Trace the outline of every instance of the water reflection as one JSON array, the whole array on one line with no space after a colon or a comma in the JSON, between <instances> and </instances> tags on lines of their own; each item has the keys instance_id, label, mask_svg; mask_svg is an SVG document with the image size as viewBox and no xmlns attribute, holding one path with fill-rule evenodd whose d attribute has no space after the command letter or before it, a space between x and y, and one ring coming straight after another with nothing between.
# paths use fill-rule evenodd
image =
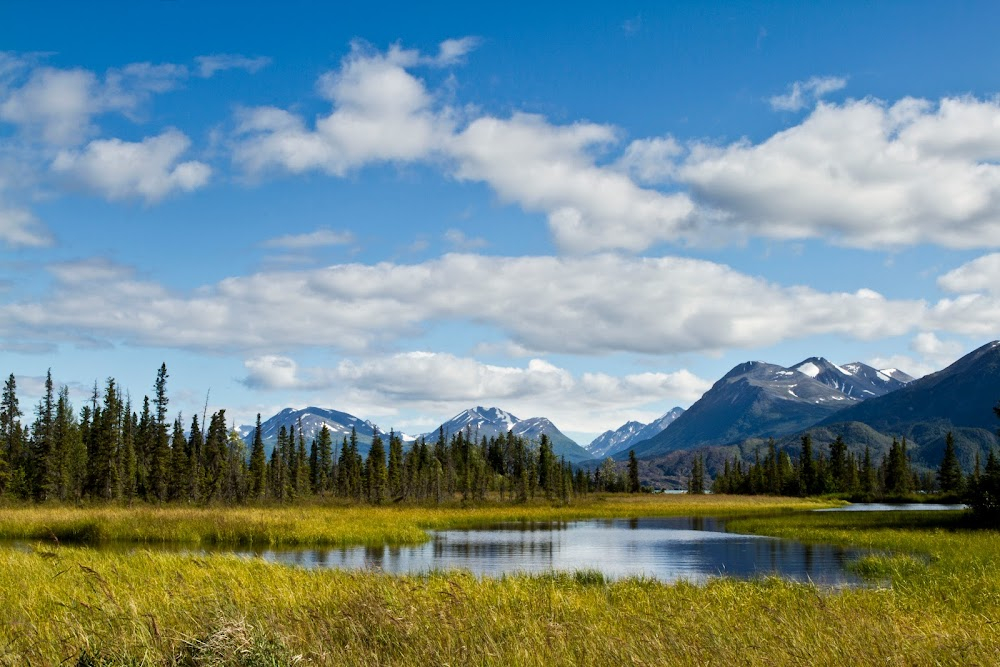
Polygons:
<instances>
[{"instance_id":1,"label":"water reflection","mask_svg":"<svg viewBox=\"0 0 1000 667\"><path fill-rule=\"evenodd\" d=\"M669 518L661 519L598 520L563 523L527 522L471 529L440 531L426 544L408 547L366 547L320 550L268 550L259 555L266 560L309 567L329 567L347 569L375 569L397 573L417 573L435 570L464 569L479 575L497 576L519 572L538 573L553 571L599 570L611 580L631 576L652 577L666 582L682 580L701 582L716 576L747 578L774 575L789 580L835 586L858 584L860 580L845 570L845 564L859 554L855 551L824 545L806 545L793 541L724 532L723 522L710 518Z\"/></svg>"},{"instance_id":2,"label":"water reflection","mask_svg":"<svg viewBox=\"0 0 1000 667\"><path fill-rule=\"evenodd\" d=\"M818 509L813 511L820 512L850 512L883 511L897 512L902 511L951 511L968 509L968 505L960 504L911 503L887 504L889 503L855 503L838 507Z\"/></svg>"},{"instance_id":3,"label":"water reflection","mask_svg":"<svg viewBox=\"0 0 1000 667\"><path fill-rule=\"evenodd\" d=\"M609 580L639 575L669 582L684 580L698 583L717 576L752 578L774 575L792 581L817 583L826 586L860 585L861 580L844 569L860 552L827 545L806 545L795 541L725 532L724 521L708 517L679 517L563 522L521 522L436 532L428 543L415 546L387 546L322 549L227 549L194 550L182 545L143 546L101 545L100 549L158 549L192 553L233 553L241 556L309 568L370 569L394 573L422 573L427 571L461 569L482 576L559 571L598 570ZM14 541L13 548L31 546Z\"/></svg>"}]
</instances>

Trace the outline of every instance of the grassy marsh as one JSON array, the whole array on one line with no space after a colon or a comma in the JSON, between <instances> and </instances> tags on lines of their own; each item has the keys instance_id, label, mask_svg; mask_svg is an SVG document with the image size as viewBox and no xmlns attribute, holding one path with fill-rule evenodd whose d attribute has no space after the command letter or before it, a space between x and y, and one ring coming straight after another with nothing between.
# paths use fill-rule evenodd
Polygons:
<instances>
[{"instance_id":1,"label":"grassy marsh","mask_svg":"<svg viewBox=\"0 0 1000 667\"><path fill-rule=\"evenodd\" d=\"M409 665L413 664L552 665L574 664L771 665L990 665L1000 650L1000 533L964 530L954 513L916 514L788 513L739 519L741 530L875 549L858 567L861 572L889 585L857 590L829 590L771 579L756 581L716 580L706 585L666 584L636 579L608 583L595 573L479 579L460 572L414 576L299 569L223 555L187 556L138 547L132 554L37 542L29 549L0 549L0 664L54 665L86 654L93 664L240 664ZM744 499L710 498L676 500L609 498L595 504L616 516L677 513L734 514ZM475 515L479 520L561 518L544 515L550 508L520 508L524 515L505 514L508 508L487 507L471 509L396 508L383 511L419 528L445 526ZM0 524L9 533L12 518L3 514ZM383 515L368 508L353 518ZM305 516L335 510L306 508Z\"/></svg>"},{"instance_id":2,"label":"grassy marsh","mask_svg":"<svg viewBox=\"0 0 1000 667\"><path fill-rule=\"evenodd\" d=\"M468 525L514 521L561 521L591 518L628 518L644 516L739 515L782 512L833 505L804 499L737 496L684 496L616 495L586 497L567 506L541 502L514 505L505 503L462 507L458 504L435 506L410 505L377 507L365 505L312 504L300 506L249 507L117 506L76 507L35 505L0 509L0 538L46 540L68 543L91 543L113 541L145 543L170 542L198 545L292 546L365 546L413 544L428 540L427 530L462 527Z\"/></svg>"}]
</instances>

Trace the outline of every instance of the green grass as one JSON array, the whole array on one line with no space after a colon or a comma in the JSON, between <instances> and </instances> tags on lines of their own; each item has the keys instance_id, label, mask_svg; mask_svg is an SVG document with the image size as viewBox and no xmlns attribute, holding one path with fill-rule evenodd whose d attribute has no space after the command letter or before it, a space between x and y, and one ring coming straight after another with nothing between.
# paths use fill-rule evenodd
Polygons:
<instances>
[{"instance_id":1,"label":"green grass","mask_svg":"<svg viewBox=\"0 0 1000 667\"><path fill-rule=\"evenodd\" d=\"M639 579L610 582L595 572L479 579L461 572L411 576L301 569L223 555L187 556L139 547L129 553L37 542L29 549L0 549L0 665L115 664L184 665L441 665L996 665L1000 644L1000 533L965 529L953 513L784 513L776 517L754 516L737 521L743 530L872 549L855 567L876 583L870 589L832 590L768 579L757 581L716 580L705 585L671 584ZM671 501L606 498L587 511L658 513L736 513L742 499L718 498ZM478 518L510 518L505 507L473 508L358 510L350 517L393 517L421 528ZM283 530L308 536L314 518L344 508L310 508ZM534 519L561 508L524 507L525 518ZM129 523L114 510L90 510L113 512L110 527ZM9 533L17 518L3 516L0 525ZM765 511L752 503L742 514Z\"/></svg>"},{"instance_id":2,"label":"green grass","mask_svg":"<svg viewBox=\"0 0 1000 667\"><path fill-rule=\"evenodd\" d=\"M241 508L227 507L140 506L131 508L116 506L81 507L34 506L0 509L0 539L28 539L67 543L96 543L114 541L137 543L170 542L197 545L282 546L368 546L416 544L429 539L428 530L515 521L563 521L590 518L629 518L642 516L737 515L768 513L835 505L839 503L786 498L643 495L633 496L592 496L564 506L540 501L526 504L487 503L479 506L464 507L457 503L441 506L412 505L379 507L329 503L291 506Z\"/></svg>"}]
</instances>

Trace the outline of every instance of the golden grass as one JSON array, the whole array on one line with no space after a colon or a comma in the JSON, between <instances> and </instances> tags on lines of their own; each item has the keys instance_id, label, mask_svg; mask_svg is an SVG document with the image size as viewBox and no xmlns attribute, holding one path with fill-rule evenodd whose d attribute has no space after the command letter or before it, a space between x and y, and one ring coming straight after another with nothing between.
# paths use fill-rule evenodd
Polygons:
<instances>
[{"instance_id":1,"label":"golden grass","mask_svg":"<svg viewBox=\"0 0 1000 667\"><path fill-rule=\"evenodd\" d=\"M517 576L482 580L461 572L416 576L301 569L224 555L184 556L139 546L130 553L36 543L28 549L0 549L0 664L53 665L76 661L84 652L96 664L549 665L996 665L1000 648L1000 534L956 529L952 516L785 513L775 518L743 519L743 529L877 549L858 568L892 586L836 591L771 579L756 581L716 580L706 585L665 584L635 579L609 583L594 575ZM552 508L520 508L529 514L515 518L499 507L467 510L414 508L380 510L306 509L305 515L358 511L355 517L397 516L423 528L436 521L448 526L469 516L536 519ZM609 498L594 504L618 517L676 510L709 514L737 511L735 499L640 500ZM0 515L0 524L6 531L12 518ZM280 510L287 522L296 510ZM294 535L303 527L292 521Z\"/></svg>"},{"instance_id":2,"label":"golden grass","mask_svg":"<svg viewBox=\"0 0 1000 667\"><path fill-rule=\"evenodd\" d=\"M385 506L314 504L299 506L252 507L98 506L93 507L33 506L0 509L0 538L50 540L65 543L115 541L146 543L171 542L199 545L288 546L365 546L415 544L428 540L427 530L514 521L562 521L589 518L629 518L643 516L736 515L779 512L824 506L814 501L784 498L665 495L617 495L587 497L567 506L540 502L525 504L490 503L466 508L457 503L444 506Z\"/></svg>"}]
</instances>

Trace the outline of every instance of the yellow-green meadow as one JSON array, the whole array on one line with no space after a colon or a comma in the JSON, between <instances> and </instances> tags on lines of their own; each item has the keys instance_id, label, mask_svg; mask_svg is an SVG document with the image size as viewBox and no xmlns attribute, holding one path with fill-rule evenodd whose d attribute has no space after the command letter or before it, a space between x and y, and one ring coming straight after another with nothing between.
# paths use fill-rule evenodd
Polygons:
<instances>
[{"instance_id":1,"label":"yellow-green meadow","mask_svg":"<svg viewBox=\"0 0 1000 667\"><path fill-rule=\"evenodd\" d=\"M21 538L20 547L0 549L0 664L369 665L467 664L888 665L994 665L1000 652L1000 536L996 531L963 529L958 513L815 513L799 511L821 506L808 500L712 496L636 497L608 496L569 506L396 507L382 508L315 505L295 508L9 508L0 510L0 536ZM610 582L595 572L480 578L461 572L398 576L365 571L308 570L229 555L185 555L157 550L156 543L329 545L403 543L424 540L425 530L496 521L687 515L741 516L729 525L742 531L864 547L874 551L855 565L872 586L841 591L769 579L747 581L720 579L701 585L634 579ZM102 550L69 544L74 539L133 541L132 550Z\"/></svg>"}]
</instances>

